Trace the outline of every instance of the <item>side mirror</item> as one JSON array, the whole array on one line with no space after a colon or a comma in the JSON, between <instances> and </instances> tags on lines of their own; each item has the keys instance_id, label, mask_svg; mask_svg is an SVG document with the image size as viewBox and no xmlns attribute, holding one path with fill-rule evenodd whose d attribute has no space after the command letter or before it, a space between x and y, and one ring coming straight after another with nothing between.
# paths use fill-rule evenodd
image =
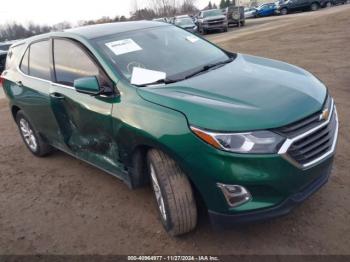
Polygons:
<instances>
[{"instance_id":1,"label":"side mirror","mask_svg":"<svg viewBox=\"0 0 350 262\"><path fill-rule=\"evenodd\" d=\"M98 81L96 77L94 76L87 76L89 77L84 77L74 80L74 87L76 90L78 92L86 94L94 95L98 95L100 92L100 86Z\"/></svg>"}]
</instances>

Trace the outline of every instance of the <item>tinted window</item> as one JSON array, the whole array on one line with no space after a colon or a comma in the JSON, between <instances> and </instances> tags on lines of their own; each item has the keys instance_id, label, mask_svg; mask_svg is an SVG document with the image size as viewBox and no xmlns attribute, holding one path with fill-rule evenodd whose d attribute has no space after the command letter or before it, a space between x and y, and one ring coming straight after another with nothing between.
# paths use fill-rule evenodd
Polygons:
<instances>
[{"instance_id":1,"label":"tinted window","mask_svg":"<svg viewBox=\"0 0 350 262\"><path fill-rule=\"evenodd\" d=\"M42 41L32 44L30 47L29 69L29 74L32 76L47 80L51 80L50 73L50 59L49 50L50 44L49 40L44 40L46 41Z\"/></svg>"},{"instance_id":2,"label":"tinted window","mask_svg":"<svg viewBox=\"0 0 350 262\"><path fill-rule=\"evenodd\" d=\"M99 70L93 61L82 48L72 41L55 39L54 42L54 62L56 77L56 82L66 85L73 86L74 80L82 77L91 76L99 76Z\"/></svg>"},{"instance_id":3,"label":"tinted window","mask_svg":"<svg viewBox=\"0 0 350 262\"><path fill-rule=\"evenodd\" d=\"M20 68L23 73L28 74L29 74L29 48L28 48L25 53L22 60Z\"/></svg>"}]
</instances>

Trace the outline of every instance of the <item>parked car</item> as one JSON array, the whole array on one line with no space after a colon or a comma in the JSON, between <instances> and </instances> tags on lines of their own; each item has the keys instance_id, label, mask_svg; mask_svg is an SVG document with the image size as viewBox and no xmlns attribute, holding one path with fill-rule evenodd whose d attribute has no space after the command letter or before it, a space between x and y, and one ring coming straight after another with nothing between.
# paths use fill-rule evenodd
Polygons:
<instances>
[{"instance_id":1,"label":"parked car","mask_svg":"<svg viewBox=\"0 0 350 262\"><path fill-rule=\"evenodd\" d=\"M12 41L0 42L0 51L8 51L8 50L12 44L13 44L18 40L14 40Z\"/></svg>"},{"instance_id":2,"label":"parked car","mask_svg":"<svg viewBox=\"0 0 350 262\"><path fill-rule=\"evenodd\" d=\"M322 7L324 0L279 0L281 1L275 3L276 5L276 14L286 15L288 13L299 11L306 11L308 10L315 11Z\"/></svg>"},{"instance_id":3,"label":"parked car","mask_svg":"<svg viewBox=\"0 0 350 262\"><path fill-rule=\"evenodd\" d=\"M220 9L213 9L209 10L202 11L198 14L197 21L198 30L201 34L205 34L209 31L216 30L222 30L223 32L227 32L228 30L228 22L226 17L222 12Z\"/></svg>"},{"instance_id":4,"label":"parked car","mask_svg":"<svg viewBox=\"0 0 350 262\"><path fill-rule=\"evenodd\" d=\"M256 17L256 8L250 8L246 7L244 10L244 14L246 19L247 19L251 18Z\"/></svg>"},{"instance_id":5,"label":"parked car","mask_svg":"<svg viewBox=\"0 0 350 262\"><path fill-rule=\"evenodd\" d=\"M11 55L2 76L12 115L16 122L25 145L36 156L46 156L56 148L89 163L121 179L133 189L151 183L162 223L171 236L182 234L194 229L197 222L197 203L204 203L212 222L221 225L250 222L286 214L326 183L331 172L338 131L338 120L334 102L326 87L320 80L301 68L279 61L226 51L197 36L177 27L168 24L149 21L140 21L94 25L36 36L20 42L10 48Z\"/></svg>"},{"instance_id":6,"label":"parked car","mask_svg":"<svg viewBox=\"0 0 350 262\"><path fill-rule=\"evenodd\" d=\"M7 52L5 51L0 51L0 74L4 71L5 67ZM1 86L1 81L0 84Z\"/></svg>"},{"instance_id":7,"label":"parked car","mask_svg":"<svg viewBox=\"0 0 350 262\"><path fill-rule=\"evenodd\" d=\"M322 7L330 7L336 5L346 4L347 2L347 0L324 0L322 4Z\"/></svg>"},{"instance_id":8,"label":"parked car","mask_svg":"<svg viewBox=\"0 0 350 262\"><path fill-rule=\"evenodd\" d=\"M245 24L245 18L244 7L242 6L230 6L226 8L224 13L226 16L228 22L228 26L235 25L240 26L244 26Z\"/></svg>"},{"instance_id":9,"label":"parked car","mask_svg":"<svg viewBox=\"0 0 350 262\"><path fill-rule=\"evenodd\" d=\"M266 3L268 4L263 4L256 8L255 17L261 17L270 16L275 14L276 6L274 3Z\"/></svg>"},{"instance_id":10,"label":"parked car","mask_svg":"<svg viewBox=\"0 0 350 262\"><path fill-rule=\"evenodd\" d=\"M166 18L153 18L155 19L151 19L154 21L167 23L168 21L168 19Z\"/></svg>"},{"instance_id":11,"label":"parked car","mask_svg":"<svg viewBox=\"0 0 350 262\"><path fill-rule=\"evenodd\" d=\"M179 16L174 18L174 24L178 26L187 30L188 31L193 33L197 32L197 27L194 22L193 19L188 16Z\"/></svg>"}]
</instances>

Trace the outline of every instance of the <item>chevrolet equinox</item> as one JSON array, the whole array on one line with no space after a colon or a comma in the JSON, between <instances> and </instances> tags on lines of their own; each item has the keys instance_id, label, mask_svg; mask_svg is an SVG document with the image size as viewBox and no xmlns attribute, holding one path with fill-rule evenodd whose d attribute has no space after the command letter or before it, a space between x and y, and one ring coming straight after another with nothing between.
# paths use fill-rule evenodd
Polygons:
<instances>
[{"instance_id":1,"label":"chevrolet equinox","mask_svg":"<svg viewBox=\"0 0 350 262\"><path fill-rule=\"evenodd\" d=\"M34 37L15 43L10 49L2 79L13 117L26 146L36 156L45 156L55 148L93 165L122 180L131 188L152 185L161 220L167 232L174 236L188 232L196 226L199 202L208 212L209 218L215 225L224 226L267 219L286 214L327 182L332 166L338 131L338 119L334 101L321 81L304 69L279 61L226 51L202 38L175 26L151 21L141 21L88 26Z\"/></svg>"}]
</instances>

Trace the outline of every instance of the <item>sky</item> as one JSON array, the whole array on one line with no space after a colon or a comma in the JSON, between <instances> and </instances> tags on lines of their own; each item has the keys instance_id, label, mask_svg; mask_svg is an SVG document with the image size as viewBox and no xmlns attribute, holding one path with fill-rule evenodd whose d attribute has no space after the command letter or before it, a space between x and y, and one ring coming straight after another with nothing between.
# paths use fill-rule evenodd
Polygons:
<instances>
[{"instance_id":1,"label":"sky","mask_svg":"<svg viewBox=\"0 0 350 262\"><path fill-rule=\"evenodd\" d=\"M97 19L103 16L115 17L117 15L121 16L122 15L128 16L134 5L134 0L94 0L90 1L84 0L35 0L31 1L27 0L8 0L5 8L1 7L0 12L0 24L2 24L15 21L24 24L31 22L42 24L52 25L63 21L67 21L74 24L81 20ZM205 7L208 4L209 0L196 0L196 6L201 9ZM139 8L149 6L150 0L137 0L138 6ZM211 0L212 3L219 4L220 0Z\"/></svg>"}]
</instances>

